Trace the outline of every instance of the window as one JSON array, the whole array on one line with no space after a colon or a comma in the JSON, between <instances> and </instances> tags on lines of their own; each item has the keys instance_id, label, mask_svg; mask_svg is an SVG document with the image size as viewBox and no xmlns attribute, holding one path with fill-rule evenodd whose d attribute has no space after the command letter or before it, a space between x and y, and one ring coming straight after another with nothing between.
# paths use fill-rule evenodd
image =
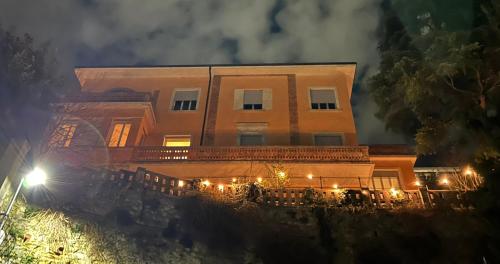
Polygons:
<instances>
[{"instance_id":1,"label":"window","mask_svg":"<svg viewBox=\"0 0 500 264\"><path fill-rule=\"evenodd\" d=\"M173 102L172 110L177 111L197 110L197 107L198 91L194 90L187 90L183 91L181 90L179 91L175 91Z\"/></svg>"},{"instance_id":2,"label":"window","mask_svg":"<svg viewBox=\"0 0 500 264\"><path fill-rule=\"evenodd\" d=\"M263 91L261 90L244 90L243 103L243 109L246 110L262 110L263 108Z\"/></svg>"},{"instance_id":3,"label":"window","mask_svg":"<svg viewBox=\"0 0 500 264\"><path fill-rule=\"evenodd\" d=\"M108 146L111 147L124 147L126 146L126 142L130 131L131 125L130 123L120 122L121 123L116 123L114 124L112 133L109 142Z\"/></svg>"},{"instance_id":4,"label":"window","mask_svg":"<svg viewBox=\"0 0 500 264\"><path fill-rule=\"evenodd\" d=\"M311 109L319 109L323 110L332 109L336 109L338 108L337 103L335 90L333 89L311 89L310 92L311 105Z\"/></svg>"},{"instance_id":5,"label":"window","mask_svg":"<svg viewBox=\"0 0 500 264\"><path fill-rule=\"evenodd\" d=\"M57 127L52 136L49 144L52 146L57 147L69 147L74 136L77 124L73 123L64 123Z\"/></svg>"},{"instance_id":6,"label":"window","mask_svg":"<svg viewBox=\"0 0 500 264\"><path fill-rule=\"evenodd\" d=\"M191 140L190 136L173 136L167 135L169 136L165 136L164 139L163 146L170 147L189 147L191 144Z\"/></svg>"},{"instance_id":7,"label":"window","mask_svg":"<svg viewBox=\"0 0 500 264\"><path fill-rule=\"evenodd\" d=\"M314 144L318 146L342 146L343 144L343 139L342 135L314 135Z\"/></svg>"},{"instance_id":8,"label":"window","mask_svg":"<svg viewBox=\"0 0 500 264\"><path fill-rule=\"evenodd\" d=\"M239 136L239 145L244 146L250 146L263 145L264 141L264 139L263 135L259 134L243 134Z\"/></svg>"},{"instance_id":9,"label":"window","mask_svg":"<svg viewBox=\"0 0 500 264\"><path fill-rule=\"evenodd\" d=\"M387 190L393 188L399 189L400 188L399 179L399 172L395 170L375 170L373 173L373 184L375 189L380 190Z\"/></svg>"}]
</instances>

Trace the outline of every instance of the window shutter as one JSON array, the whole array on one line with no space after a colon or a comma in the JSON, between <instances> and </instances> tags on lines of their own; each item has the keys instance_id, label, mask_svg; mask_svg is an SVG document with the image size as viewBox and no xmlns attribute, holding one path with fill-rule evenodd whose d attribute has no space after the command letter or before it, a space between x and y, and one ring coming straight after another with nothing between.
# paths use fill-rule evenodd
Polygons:
<instances>
[{"instance_id":1,"label":"window shutter","mask_svg":"<svg viewBox=\"0 0 500 264\"><path fill-rule=\"evenodd\" d=\"M263 109L266 110L271 110L272 108L272 89L264 89L263 92Z\"/></svg>"},{"instance_id":2,"label":"window shutter","mask_svg":"<svg viewBox=\"0 0 500 264\"><path fill-rule=\"evenodd\" d=\"M336 98L335 91L332 89L312 89L310 90L311 102L314 103L336 103Z\"/></svg>"},{"instance_id":3,"label":"window shutter","mask_svg":"<svg viewBox=\"0 0 500 264\"><path fill-rule=\"evenodd\" d=\"M177 91L175 92L174 101L188 101L197 100L198 95L198 91Z\"/></svg>"},{"instance_id":4,"label":"window shutter","mask_svg":"<svg viewBox=\"0 0 500 264\"><path fill-rule=\"evenodd\" d=\"M244 91L243 89L235 89L234 92L234 110L241 110L243 109Z\"/></svg>"}]
</instances>

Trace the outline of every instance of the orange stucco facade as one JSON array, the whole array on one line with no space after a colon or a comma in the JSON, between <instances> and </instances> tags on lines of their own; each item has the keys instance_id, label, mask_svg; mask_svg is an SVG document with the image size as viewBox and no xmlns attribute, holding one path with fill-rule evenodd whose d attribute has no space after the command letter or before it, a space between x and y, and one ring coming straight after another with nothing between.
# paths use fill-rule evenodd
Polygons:
<instances>
[{"instance_id":1,"label":"orange stucco facade","mask_svg":"<svg viewBox=\"0 0 500 264\"><path fill-rule=\"evenodd\" d=\"M405 189L417 189L412 186L415 179L412 168L416 157L411 153L384 155L369 152L369 146L358 146L355 123L350 102L356 64L316 64L305 65L200 66L158 67L76 68L75 73L80 83L83 96L68 98L62 104L78 106L69 116L79 124L69 146L61 152L82 147L78 137L90 137L94 153L88 158L74 157L81 162L96 165L108 165L129 169L140 167L175 177L189 179L210 179L214 182L229 183L233 177L267 177L269 164L282 163L289 171L291 187L303 187L330 188L335 184L351 188L379 188L372 178L375 170L397 170L397 176L393 173L386 177L397 177L397 183L392 179L381 185ZM111 148L109 143L115 135L116 123L129 123L131 128L124 137L124 145ZM164 146L165 138L172 137L189 137L189 147L174 147ZM82 123L91 128L92 133L82 133ZM250 139L258 141L256 145L247 146L243 143ZM179 99L183 91L190 95L189 99ZM252 103L247 95L253 91L255 95ZM328 96L329 100L321 98L317 95ZM377 173L377 177L385 177L383 173ZM314 175L311 180L306 175Z\"/></svg>"}]
</instances>

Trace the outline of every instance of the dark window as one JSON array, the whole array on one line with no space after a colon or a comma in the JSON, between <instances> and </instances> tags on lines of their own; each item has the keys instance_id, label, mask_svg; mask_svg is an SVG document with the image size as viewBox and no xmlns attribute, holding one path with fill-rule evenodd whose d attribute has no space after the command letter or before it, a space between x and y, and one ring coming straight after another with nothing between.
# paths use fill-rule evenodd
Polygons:
<instances>
[{"instance_id":1,"label":"dark window","mask_svg":"<svg viewBox=\"0 0 500 264\"><path fill-rule=\"evenodd\" d=\"M243 102L243 109L246 110L259 110L263 109L263 91L261 90L246 90L244 91Z\"/></svg>"},{"instance_id":2,"label":"dark window","mask_svg":"<svg viewBox=\"0 0 500 264\"><path fill-rule=\"evenodd\" d=\"M183 110L181 111L192 110L196 110L197 103L198 91L176 91L174 97L174 101L173 110L178 111Z\"/></svg>"},{"instance_id":3,"label":"dark window","mask_svg":"<svg viewBox=\"0 0 500 264\"><path fill-rule=\"evenodd\" d=\"M336 101L336 97L335 90L333 89L311 89L310 91L311 103L311 109L320 109L324 110L329 109L337 109Z\"/></svg>"},{"instance_id":4,"label":"dark window","mask_svg":"<svg viewBox=\"0 0 500 264\"><path fill-rule=\"evenodd\" d=\"M240 135L240 145L243 146L248 146L263 145L263 135L254 134L251 134L247 135Z\"/></svg>"},{"instance_id":5,"label":"dark window","mask_svg":"<svg viewBox=\"0 0 500 264\"><path fill-rule=\"evenodd\" d=\"M343 144L342 136L338 135L315 135L314 138L315 145L322 146L342 146Z\"/></svg>"}]
</instances>

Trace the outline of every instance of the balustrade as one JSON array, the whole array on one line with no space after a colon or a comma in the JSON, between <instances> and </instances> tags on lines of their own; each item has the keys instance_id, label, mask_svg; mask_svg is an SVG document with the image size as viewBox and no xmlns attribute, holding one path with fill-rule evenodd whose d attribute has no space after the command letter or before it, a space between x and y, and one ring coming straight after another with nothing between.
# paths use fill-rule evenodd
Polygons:
<instances>
[{"instance_id":1,"label":"balustrade","mask_svg":"<svg viewBox=\"0 0 500 264\"><path fill-rule=\"evenodd\" d=\"M369 162L368 147L319 147L297 146L271 146L249 147L152 147L136 147L133 154L133 160L139 162L183 161L245 161L249 160L264 161L294 161L298 162L303 161L328 162Z\"/></svg>"}]
</instances>

